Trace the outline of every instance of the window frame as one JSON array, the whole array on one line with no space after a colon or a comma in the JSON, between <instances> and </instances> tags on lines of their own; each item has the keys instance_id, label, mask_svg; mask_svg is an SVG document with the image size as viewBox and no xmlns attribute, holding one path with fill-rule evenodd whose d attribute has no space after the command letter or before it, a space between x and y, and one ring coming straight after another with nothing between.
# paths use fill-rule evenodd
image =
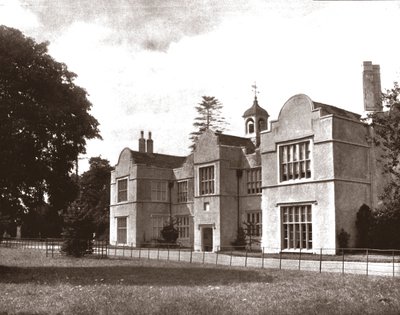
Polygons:
<instances>
[{"instance_id":1,"label":"window frame","mask_svg":"<svg viewBox=\"0 0 400 315\"><path fill-rule=\"evenodd\" d=\"M215 164L211 164L207 165L199 166L197 171L198 177L198 181L197 179L198 185L198 195L201 196L215 195L216 193L216 168ZM210 178L203 178L202 170L206 170L207 169L212 169L212 177ZM202 190L203 184L206 189ZM207 176L207 170L205 175ZM207 191L212 191L210 192L205 192Z\"/></svg>"},{"instance_id":2,"label":"window frame","mask_svg":"<svg viewBox=\"0 0 400 315\"><path fill-rule=\"evenodd\" d=\"M189 185L188 180L181 180L177 182L177 203L187 203L189 199L188 191ZM184 188L183 190L181 189Z\"/></svg>"},{"instance_id":3,"label":"window frame","mask_svg":"<svg viewBox=\"0 0 400 315\"><path fill-rule=\"evenodd\" d=\"M281 245L282 250L295 251L312 251L313 247L313 226L312 221L313 208L311 204L307 203L303 204L293 204L285 205L280 207L282 236Z\"/></svg>"},{"instance_id":4,"label":"window frame","mask_svg":"<svg viewBox=\"0 0 400 315\"><path fill-rule=\"evenodd\" d=\"M255 224L250 232L248 225L245 224L245 228L247 231L247 235L253 237L257 238L261 238L262 236L262 210L250 210L245 212L245 223L251 223Z\"/></svg>"},{"instance_id":5,"label":"window frame","mask_svg":"<svg viewBox=\"0 0 400 315\"><path fill-rule=\"evenodd\" d=\"M118 178L116 181L116 193L117 203L121 203L128 202L129 196L128 197L129 185L129 178L127 177L121 177L123 178ZM123 182L121 181L126 181L126 187L124 190L120 190L120 182ZM121 193L125 193L125 198L123 199L121 199L120 195Z\"/></svg>"},{"instance_id":6,"label":"window frame","mask_svg":"<svg viewBox=\"0 0 400 315\"><path fill-rule=\"evenodd\" d=\"M277 153L278 171L279 183L288 183L300 181L307 181L313 179L313 140L308 138L298 140L279 144L278 146ZM300 149L304 144L304 150Z\"/></svg>"},{"instance_id":7,"label":"window frame","mask_svg":"<svg viewBox=\"0 0 400 315\"><path fill-rule=\"evenodd\" d=\"M116 236L117 236L116 240L117 244L127 244L127 240L128 224L128 216L118 216L120 217L115 217L117 222L116 223L116 229L117 231ZM120 223L123 218L125 221L125 226L123 226L121 227L119 223ZM121 232L125 233L124 234L123 239L124 237L124 242L121 242Z\"/></svg>"},{"instance_id":8,"label":"window frame","mask_svg":"<svg viewBox=\"0 0 400 315\"><path fill-rule=\"evenodd\" d=\"M163 180L151 180L150 186L151 190L150 195L151 201L160 202L167 202L168 200L168 182ZM165 190L162 189L165 188Z\"/></svg>"},{"instance_id":9,"label":"window frame","mask_svg":"<svg viewBox=\"0 0 400 315\"><path fill-rule=\"evenodd\" d=\"M176 216L177 222L177 228L179 232L179 236L178 238L182 240L191 238L190 237L190 216L188 215L178 215L180 216Z\"/></svg>"},{"instance_id":10,"label":"window frame","mask_svg":"<svg viewBox=\"0 0 400 315\"><path fill-rule=\"evenodd\" d=\"M262 172L261 167L257 167L255 168L247 169L246 172L246 185L247 193L248 195L252 195L261 194L262 192Z\"/></svg>"}]
</instances>

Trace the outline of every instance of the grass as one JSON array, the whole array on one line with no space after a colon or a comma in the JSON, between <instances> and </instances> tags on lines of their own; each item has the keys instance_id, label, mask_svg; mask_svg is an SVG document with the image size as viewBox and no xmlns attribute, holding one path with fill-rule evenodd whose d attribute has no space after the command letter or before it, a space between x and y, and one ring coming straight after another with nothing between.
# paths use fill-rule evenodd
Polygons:
<instances>
[{"instance_id":1,"label":"grass","mask_svg":"<svg viewBox=\"0 0 400 315\"><path fill-rule=\"evenodd\" d=\"M0 314L141 314L346 314L400 314L400 279L309 272L251 269L146 260L93 259L87 258L75 259L63 257L47 258L43 252L31 250L11 249L0 248Z\"/></svg>"}]
</instances>

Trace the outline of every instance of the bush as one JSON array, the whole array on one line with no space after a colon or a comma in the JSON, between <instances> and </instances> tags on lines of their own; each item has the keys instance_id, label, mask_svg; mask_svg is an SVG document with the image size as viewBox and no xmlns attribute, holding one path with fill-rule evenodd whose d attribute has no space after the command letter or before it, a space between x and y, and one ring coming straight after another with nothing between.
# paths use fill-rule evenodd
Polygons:
<instances>
[{"instance_id":1,"label":"bush","mask_svg":"<svg viewBox=\"0 0 400 315\"><path fill-rule=\"evenodd\" d=\"M79 201L75 201L68 207L67 212L64 216L64 226L62 234L63 240L63 244L61 248L61 251L70 256L79 257L92 253L93 249L93 238L90 217L89 219L88 214L87 207Z\"/></svg>"},{"instance_id":2,"label":"bush","mask_svg":"<svg viewBox=\"0 0 400 315\"><path fill-rule=\"evenodd\" d=\"M235 240L231 243L235 248L236 249L242 250L245 249L247 243L246 240L246 235L245 230L241 227L239 227L237 234L237 236Z\"/></svg>"},{"instance_id":3,"label":"bush","mask_svg":"<svg viewBox=\"0 0 400 315\"><path fill-rule=\"evenodd\" d=\"M177 222L176 223L176 218L175 220L171 219L169 223L163 227L163 228L161 231L161 235L163 239L166 243L175 244L179 236L179 232L177 228L175 226Z\"/></svg>"},{"instance_id":4,"label":"bush","mask_svg":"<svg viewBox=\"0 0 400 315\"><path fill-rule=\"evenodd\" d=\"M347 232L342 228L338 234L338 239L339 247L343 249L348 247L348 243L350 238L350 234Z\"/></svg>"}]
</instances>

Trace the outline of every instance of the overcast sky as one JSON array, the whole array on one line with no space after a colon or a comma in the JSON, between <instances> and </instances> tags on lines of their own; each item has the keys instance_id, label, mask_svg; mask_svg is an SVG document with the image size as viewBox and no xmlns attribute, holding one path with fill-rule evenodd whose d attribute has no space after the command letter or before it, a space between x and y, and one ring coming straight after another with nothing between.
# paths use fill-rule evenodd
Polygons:
<instances>
[{"instance_id":1,"label":"overcast sky","mask_svg":"<svg viewBox=\"0 0 400 315\"><path fill-rule=\"evenodd\" d=\"M244 131L241 114L252 105L253 97L251 86L256 80L259 91L259 104L268 111L272 119L276 119L284 102L293 95L303 93L318 101L359 113L363 112L362 77L362 62L367 59L381 66L382 88L390 88L400 75L400 46L398 33L400 29L400 1L394 1L233 0L229 1L141 0L0 0L0 24L17 28L38 41L50 41L49 52L58 61L66 63L70 71L78 75L76 83L86 89L93 105L91 114L98 119L103 139L88 142L87 156L102 156L115 165L121 150L126 147L136 150L140 130L152 131L156 153L183 155L189 154L189 135L195 115L194 107L203 95L216 96L224 106L224 115L230 124L227 133L242 136ZM85 170L85 160L81 160L81 170Z\"/></svg>"}]
</instances>

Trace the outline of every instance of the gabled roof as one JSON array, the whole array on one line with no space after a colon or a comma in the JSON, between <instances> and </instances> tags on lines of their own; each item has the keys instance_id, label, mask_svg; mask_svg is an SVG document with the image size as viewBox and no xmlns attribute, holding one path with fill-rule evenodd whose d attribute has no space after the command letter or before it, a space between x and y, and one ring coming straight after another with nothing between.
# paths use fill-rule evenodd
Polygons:
<instances>
[{"instance_id":1,"label":"gabled roof","mask_svg":"<svg viewBox=\"0 0 400 315\"><path fill-rule=\"evenodd\" d=\"M215 134L217 135L219 144L223 145L241 147L246 147L247 149L254 150L256 145L250 140L252 139L235 136L218 133Z\"/></svg>"},{"instance_id":2,"label":"gabled roof","mask_svg":"<svg viewBox=\"0 0 400 315\"><path fill-rule=\"evenodd\" d=\"M134 151L131 150L131 156L135 162L135 164L144 164L149 166L153 166L163 168L174 168L181 167L185 161L186 157L177 156L160 154L156 153L149 153Z\"/></svg>"},{"instance_id":3,"label":"gabled roof","mask_svg":"<svg viewBox=\"0 0 400 315\"><path fill-rule=\"evenodd\" d=\"M255 96L253 104L250 108L245 111L242 117L257 116L265 116L269 117L269 115L267 111L258 105L258 101L256 96Z\"/></svg>"},{"instance_id":4,"label":"gabled roof","mask_svg":"<svg viewBox=\"0 0 400 315\"><path fill-rule=\"evenodd\" d=\"M361 116L358 114L339 108L334 106L316 102L313 101L314 106L314 110L320 108L321 112L321 116L330 115L338 116L346 118L357 121L360 121Z\"/></svg>"}]
</instances>

